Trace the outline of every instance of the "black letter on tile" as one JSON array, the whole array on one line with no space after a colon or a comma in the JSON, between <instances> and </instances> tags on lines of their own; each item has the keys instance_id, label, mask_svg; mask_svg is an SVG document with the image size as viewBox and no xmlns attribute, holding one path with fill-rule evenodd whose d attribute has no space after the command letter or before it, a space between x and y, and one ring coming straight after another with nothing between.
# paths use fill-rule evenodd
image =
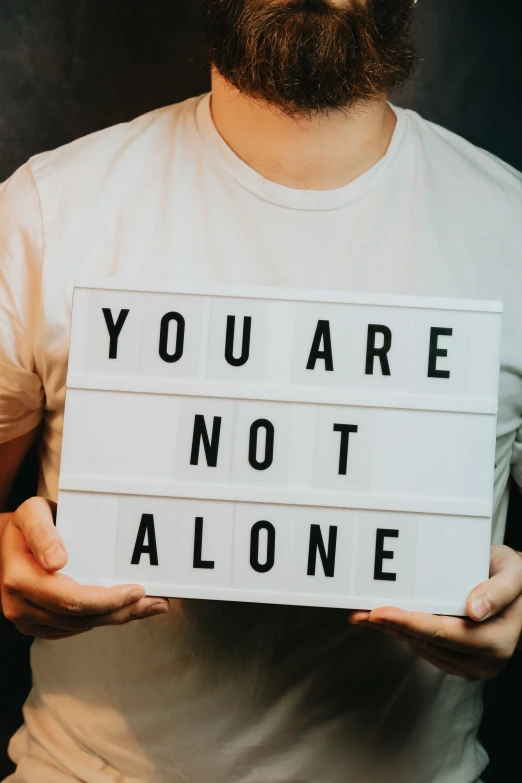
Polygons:
<instances>
[{"instance_id":1,"label":"black letter on tile","mask_svg":"<svg viewBox=\"0 0 522 783\"><path fill-rule=\"evenodd\" d=\"M382 376L390 376L391 372L387 355L392 345L392 333L388 326L381 325L377 325L369 324L368 329L365 375L373 375L374 369L375 358L378 357L380 361ZM383 335L383 345L379 348L375 348L376 337L377 333Z\"/></svg>"},{"instance_id":2,"label":"black letter on tile","mask_svg":"<svg viewBox=\"0 0 522 783\"><path fill-rule=\"evenodd\" d=\"M313 523L310 527L310 534L307 575L315 577L316 569L317 552L319 552L325 576L330 577L334 577L337 536L337 526L329 526L328 548L327 552L325 548L320 525Z\"/></svg>"},{"instance_id":3,"label":"black letter on tile","mask_svg":"<svg viewBox=\"0 0 522 783\"><path fill-rule=\"evenodd\" d=\"M235 316L228 314L227 319L225 349L225 357L227 362L231 365L237 367L244 365L248 361L249 355L251 331L251 323L252 319L249 315L244 317L241 354L237 359L233 356L235 325Z\"/></svg>"},{"instance_id":4,"label":"black letter on tile","mask_svg":"<svg viewBox=\"0 0 522 783\"><path fill-rule=\"evenodd\" d=\"M204 415L196 414L195 417L191 452L190 465L198 465L199 459L200 444L202 440L208 467L216 467L217 463L221 423L222 417L213 417L212 437L209 439Z\"/></svg>"},{"instance_id":5,"label":"black letter on tile","mask_svg":"<svg viewBox=\"0 0 522 783\"><path fill-rule=\"evenodd\" d=\"M333 371L333 358L331 342L330 325L328 320L318 320L318 321L306 369L309 370L314 370L318 359L323 359L325 364L325 371ZM324 346L322 350L320 348L322 341Z\"/></svg>"},{"instance_id":6,"label":"black letter on tile","mask_svg":"<svg viewBox=\"0 0 522 783\"><path fill-rule=\"evenodd\" d=\"M339 464L339 475L346 475L347 473L348 450L349 444L349 437L351 433L358 433L358 425L341 424L337 423L333 427L333 431L341 433Z\"/></svg>"},{"instance_id":7,"label":"black letter on tile","mask_svg":"<svg viewBox=\"0 0 522 783\"><path fill-rule=\"evenodd\" d=\"M109 359L117 359L118 338L129 313L129 309L121 309L118 317L116 323L114 323L111 308L102 308L103 313L109 334L110 341L109 344Z\"/></svg>"},{"instance_id":8,"label":"black letter on tile","mask_svg":"<svg viewBox=\"0 0 522 783\"><path fill-rule=\"evenodd\" d=\"M141 554L149 554L150 565L154 566L158 566L158 559L155 530L154 519L153 514L144 513L141 518L131 562L131 564L136 565L140 564ZM145 538L147 537L148 544L145 546Z\"/></svg>"},{"instance_id":9,"label":"black letter on tile","mask_svg":"<svg viewBox=\"0 0 522 783\"><path fill-rule=\"evenodd\" d=\"M196 517L195 520L194 546L193 557L193 568L210 569L214 569L215 565L214 561L206 561L202 560L202 550L203 528L203 517Z\"/></svg>"},{"instance_id":10,"label":"black letter on tile","mask_svg":"<svg viewBox=\"0 0 522 783\"><path fill-rule=\"evenodd\" d=\"M437 357L447 357L448 353L447 349L442 349L438 348L438 340L439 336L452 336L453 332L452 328L431 327L430 336L429 357L428 370L428 377L448 379L450 376L450 372L446 370L437 370Z\"/></svg>"},{"instance_id":11,"label":"black letter on tile","mask_svg":"<svg viewBox=\"0 0 522 783\"><path fill-rule=\"evenodd\" d=\"M250 553L250 565L257 573L265 573L271 570L275 561L275 528L269 521L259 521L251 528ZM267 534L267 540L266 561L263 565L259 561L259 535L261 530L266 530Z\"/></svg>"},{"instance_id":12,"label":"black letter on tile","mask_svg":"<svg viewBox=\"0 0 522 783\"><path fill-rule=\"evenodd\" d=\"M176 362L181 358L183 354L185 327L185 320L181 314L176 312L169 312L164 315L161 320L159 346L159 354L163 361L170 363ZM176 321L177 325L176 336L175 349L173 353L168 352L169 329L171 321Z\"/></svg>"},{"instance_id":13,"label":"black letter on tile","mask_svg":"<svg viewBox=\"0 0 522 783\"><path fill-rule=\"evenodd\" d=\"M394 552L389 550L384 550L384 539L388 537L393 538L399 538L399 530L383 529L377 529L376 534L376 547L375 552L374 575L374 580L396 581L397 576L395 573L383 572L382 567L384 559L394 559Z\"/></svg>"},{"instance_id":14,"label":"black letter on tile","mask_svg":"<svg viewBox=\"0 0 522 783\"><path fill-rule=\"evenodd\" d=\"M252 423L250 428L249 445L249 453L248 457L250 465L257 470L265 470L270 467L273 461L274 443L274 426L268 419L258 419ZM265 458L261 461L257 461L257 450L258 432L260 428L264 428L266 432L265 447Z\"/></svg>"}]
</instances>

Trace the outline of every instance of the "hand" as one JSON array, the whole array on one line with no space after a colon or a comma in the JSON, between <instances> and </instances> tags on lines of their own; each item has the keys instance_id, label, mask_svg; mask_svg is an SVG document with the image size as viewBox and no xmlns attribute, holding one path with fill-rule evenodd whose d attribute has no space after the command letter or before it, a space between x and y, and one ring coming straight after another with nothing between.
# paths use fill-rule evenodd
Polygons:
<instances>
[{"instance_id":1,"label":"hand","mask_svg":"<svg viewBox=\"0 0 522 783\"><path fill-rule=\"evenodd\" d=\"M350 614L350 623L371 626L407 643L411 649L441 671L473 681L483 678L490 679L498 675L512 656L519 642L522 631L522 555L505 546L493 546L491 550L490 579L476 587L468 598L466 610L471 619L430 615L387 607L376 609L371 612L355 611Z\"/></svg>"},{"instance_id":2,"label":"hand","mask_svg":"<svg viewBox=\"0 0 522 783\"><path fill-rule=\"evenodd\" d=\"M145 597L145 590L140 585L125 585L108 588L100 586L82 586L70 577L57 572L67 564L67 556L64 544L54 524L55 503L35 496L25 502L10 516L0 542L0 585L2 606L5 617L13 622L21 633L48 639L65 638L104 625L117 625L169 611L169 602L165 599Z\"/></svg>"}]
</instances>

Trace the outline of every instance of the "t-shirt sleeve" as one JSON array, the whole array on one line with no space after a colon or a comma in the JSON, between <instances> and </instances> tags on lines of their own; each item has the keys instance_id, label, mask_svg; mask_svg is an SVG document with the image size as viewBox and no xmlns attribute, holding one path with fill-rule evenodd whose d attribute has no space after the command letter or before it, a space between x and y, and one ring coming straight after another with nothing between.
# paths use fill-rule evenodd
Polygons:
<instances>
[{"instance_id":1,"label":"t-shirt sleeve","mask_svg":"<svg viewBox=\"0 0 522 783\"><path fill-rule=\"evenodd\" d=\"M36 372L34 358L34 346L40 310L41 268L43 245L43 229L39 197L29 164L25 164L0 186L0 442L5 442L21 436L37 426L41 420L44 395L41 380Z\"/></svg>"}]
</instances>

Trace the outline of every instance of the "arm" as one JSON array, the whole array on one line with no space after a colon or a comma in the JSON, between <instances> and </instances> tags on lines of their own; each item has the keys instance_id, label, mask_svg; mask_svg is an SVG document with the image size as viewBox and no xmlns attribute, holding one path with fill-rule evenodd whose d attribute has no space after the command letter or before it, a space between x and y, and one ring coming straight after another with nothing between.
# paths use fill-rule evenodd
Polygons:
<instances>
[{"instance_id":1,"label":"arm","mask_svg":"<svg viewBox=\"0 0 522 783\"><path fill-rule=\"evenodd\" d=\"M52 639L68 637L97 626L123 623L168 611L169 604L165 600L145 597L145 591L138 585L125 585L109 588L81 585L59 571L67 562L66 548L54 524L55 503L43 498L36 497L28 500L13 512L0 512L0 586L1 604L6 618L12 621L22 633ZM25 455L36 437L36 429L29 433L0 445L0 498L4 507L10 488Z\"/></svg>"},{"instance_id":2,"label":"arm","mask_svg":"<svg viewBox=\"0 0 522 783\"><path fill-rule=\"evenodd\" d=\"M0 600L5 617L13 622L22 633L52 639L73 635L100 625L119 624L168 610L168 601L146 597L141 585L124 585L108 588L80 584L59 571L67 564L66 548L54 524L55 503L40 497L31 498L9 514L4 511L10 489L26 453L34 439L41 419L45 392L41 379L35 372L34 344L39 324L44 228L39 196L30 165L26 165L17 171L0 189L0 513L0 551Z\"/></svg>"},{"instance_id":3,"label":"arm","mask_svg":"<svg viewBox=\"0 0 522 783\"><path fill-rule=\"evenodd\" d=\"M5 509L11 487L16 476L25 457L36 437L37 429L34 429L29 432L7 443L0 443L0 539L7 522L10 515Z\"/></svg>"}]
</instances>

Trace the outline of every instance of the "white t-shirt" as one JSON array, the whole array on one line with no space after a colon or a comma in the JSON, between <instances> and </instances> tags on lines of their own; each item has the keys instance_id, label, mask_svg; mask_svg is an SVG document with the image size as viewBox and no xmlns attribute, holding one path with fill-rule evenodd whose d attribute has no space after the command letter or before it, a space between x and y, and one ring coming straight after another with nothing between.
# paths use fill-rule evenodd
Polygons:
<instances>
[{"instance_id":1,"label":"white t-shirt","mask_svg":"<svg viewBox=\"0 0 522 783\"><path fill-rule=\"evenodd\" d=\"M491 156L409 111L397 109L398 123L385 158L357 180L332 192L294 190L269 182L241 161L217 134L205 94L34 157L0 189L0 441L11 440L42 422L40 493L56 498L61 443L72 287L76 274L180 281L264 285L503 300L505 308L495 494L494 541L503 541L510 470L522 485L522 185L518 174ZM346 611L186 600L182 611L119 627L102 628L59 642L36 640L32 650L34 686L25 708L25 725L11 742L11 753L20 766L11 781L57 783L80 780L91 783L341 783L471 783L477 781L488 759L475 738L481 714L481 686L443 674L410 652L406 646L376 632L349 626Z\"/></svg>"}]
</instances>

